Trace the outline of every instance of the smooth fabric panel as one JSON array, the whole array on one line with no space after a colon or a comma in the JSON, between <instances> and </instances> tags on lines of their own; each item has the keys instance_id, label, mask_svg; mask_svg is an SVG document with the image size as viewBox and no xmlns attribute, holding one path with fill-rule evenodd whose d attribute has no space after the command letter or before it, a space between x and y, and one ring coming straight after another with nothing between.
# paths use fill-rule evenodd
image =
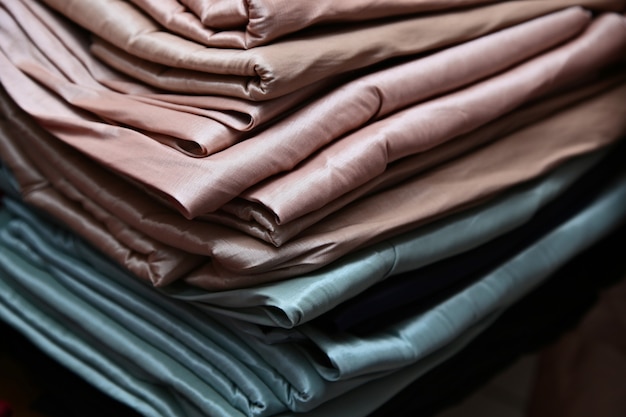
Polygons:
<instances>
[{"instance_id":1,"label":"smooth fabric panel","mask_svg":"<svg viewBox=\"0 0 626 417\"><path fill-rule=\"evenodd\" d=\"M571 0L503 2L463 11L403 18L381 24L374 22L345 30L341 28L282 40L265 46L244 50L211 48L180 37L166 31L130 3L109 0L77 1L44 0L49 5L106 41L105 45L96 39L93 52L110 65L164 89L197 93L233 96L261 100L283 95L330 76L369 66L387 59L431 51L463 42L569 6L575 6L622 11L626 5L625 1ZM128 60L116 57L115 48L141 59L129 66L124 63Z\"/></svg>"},{"instance_id":2,"label":"smooth fabric panel","mask_svg":"<svg viewBox=\"0 0 626 417\"><path fill-rule=\"evenodd\" d=\"M590 207L557 229L530 249L523 252L506 265L484 278L480 282L457 294L423 315L408 320L399 327L392 327L385 332L387 340L362 338L357 349L361 353L350 357L343 365L360 367L370 359L378 358L372 367L366 367L371 375L380 375L381 367L397 365L402 362L415 363L420 358L428 359L428 352L437 352L437 345L446 346L446 338L450 342L463 335L466 330L488 318L493 319L492 313L499 312L538 284L561 264L624 221L624 214L622 208L626 198L626 181L622 179L611 187ZM92 292L82 292L80 297L63 295L66 287L53 284L53 279L36 279L32 273L26 274L14 273L13 277L19 277L21 285L38 294L40 301L53 302L60 311L73 311ZM298 350L289 351L288 345L268 346L250 339L241 340L261 351L265 360L277 360L294 357ZM432 344L431 348L419 353L421 343L409 344L417 355L411 358L402 355L406 340L394 342L394 330L402 330L407 337L422 332L428 332L419 337L422 344ZM337 336L325 335L329 358L338 359L328 352L336 352L343 344ZM455 323L454 329L448 328L441 333L452 332L448 337L433 331L446 327L433 325L432 321L443 320L448 324ZM106 334L105 329L116 329L108 314L107 319L99 323L99 332ZM302 328L316 343L320 343L321 333L316 333L308 325ZM3 265L13 268L17 265L15 257L6 257L8 250L3 252ZM23 238L12 240L3 232L3 241L18 247L27 241ZM96 297L91 302L81 307L81 312L94 311ZM140 363L148 360L151 350L144 347ZM373 345L388 346L383 352L372 351ZM177 367L177 376L185 380L187 374ZM194 397L192 388L188 386L189 391L179 386L182 392ZM134 349L129 346L120 346L119 339L114 349ZM36 253L27 248L22 254L32 256ZM71 262L65 266L74 268L77 263ZM76 279L71 279L65 283L74 285ZM160 367L168 365L161 357ZM382 358L388 357L392 361L380 361L382 352ZM209 404L213 404L217 397L211 397ZM140 285L136 281L129 280L134 285ZM31 273L33 267L29 264L28 268ZM145 291L154 291L144 286ZM151 368L155 373L159 368ZM329 376L325 370L322 375ZM20 227L20 231L28 230ZM11 233L17 232L14 228Z\"/></svg>"},{"instance_id":3,"label":"smooth fabric panel","mask_svg":"<svg viewBox=\"0 0 626 417\"><path fill-rule=\"evenodd\" d=\"M597 93L603 89L615 87L624 76L624 69L617 68L612 76L611 72L600 74L597 80L590 80L540 100L534 101L464 135L459 136L450 141L422 153L389 164L384 172L366 183L342 195L311 212L285 223L279 223L274 213L261 205L250 202L238 197L211 214L201 216L201 218L224 224L276 245L280 246L325 217L363 196L382 190L438 165L461 155L537 121L575 102ZM265 181L253 189L261 190L272 188L271 181ZM307 209L297 200L290 203L299 210ZM322 194L319 199L325 202L324 196L329 194ZM255 191L249 190L243 194L249 195Z\"/></svg>"},{"instance_id":4,"label":"smooth fabric panel","mask_svg":"<svg viewBox=\"0 0 626 417\"><path fill-rule=\"evenodd\" d=\"M599 243L570 261L547 281L506 311L484 332L459 353L417 380L374 413L370 417L404 416L408 417L437 415L445 408L459 403L515 362L523 354L534 354L573 330L598 301L602 291L623 281L626 270L622 254L613 249L626 246L626 226L622 225ZM542 385L534 385L546 394L555 387ZM548 401L554 400L555 396L548 396ZM590 384L599 382L587 379ZM564 294L563 288L567 288L567 295Z\"/></svg>"},{"instance_id":5,"label":"smooth fabric panel","mask_svg":"<svg viewBox=\"0 0 626 417\"><path fill-rule=\"evenodd\" d=\"M323 360L319 360L317 354L311 355L311 360L317 364L318 371L328 379L348 378L371 372L408 365L414 360L433 351L454 338L457 331L465 328L485 316L511 305L542 282L567 261L616 228L626 220L626 177L623 173L587 208L558 227L538 241L483 277L477 282L418 316L419 320L402 321L371 335L358 337L349 333L330 334L307 324L299 329L324 352Z\"/></svg>"}]
</instances>

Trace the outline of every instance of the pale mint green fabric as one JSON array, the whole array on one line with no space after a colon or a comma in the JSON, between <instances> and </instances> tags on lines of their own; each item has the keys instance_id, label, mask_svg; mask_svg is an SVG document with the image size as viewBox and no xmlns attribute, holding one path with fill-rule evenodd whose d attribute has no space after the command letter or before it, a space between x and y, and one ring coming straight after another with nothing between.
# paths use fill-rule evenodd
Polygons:
<instances>
[{"instance_id":1,"label":"pale mint green fabric","mask_svg":"<svg viewBox=\"0 0 626 417\"><path fill-rule=\"evenodd\" d=\"M58 247L71 248L77 239L44 223L18 203L6 201L12 211L27 219L14 218L0 229L0 269L3 273L2 290L4 314L12 323L10 311L24 309L31 318L30 323L38 323L37 314L45 316L44 344L56 344L56 349L47 347L48 351L60 350L73 355L81 355L85 351L96 357L103 356L96 363L84 365L97 368L103 363L102 375L108 372L107 360L117 361L128 374L128 381L116 380L117 386L140 392L134 397L124 391L120 394L109 387L110 382L102 376L94 377L96 371L88 372L89 379L124 402L134 406L137 396L151 403L150 390L156 389L162 415L193 415L204 414L219 416L254 415L272 415L284 410L307 411L389 372L336 382L325 381L294 344L271 346L227 328L204 313L160 294L152 288L124 274L106 277L80 260L58 250ZM423 359L413 372L421 374L460 349L491 321L486 320L468 331L439 355ZM71 334L79 343L65 343L67 338L53 339L58 335ZM88 369L79 364L68 363L79 374ZM32 331L28 323L18 322L17 328L27 327ZM147 387L137 386L135 379L146 382ZM166 387L163 396L158 395L158 386Z\"/></svg>"},{"instance_id":2,"label":"pale mint green fabric","mask_svg":"<svg viewBox=\"0 0 626 417\"><path fill-rule=\"evenodd\" d=\"M343 416L360 415L380 404L380 399L362 397L357 413L344 395L373 387L367 382L397 381L396 388L410 381L458 350L510 305L541 282L558 267L624 221L626 217L626 178L622 177L588 208L479 281L419 316L410 318L371 337L332 337L306 325L300 328L320 349L314 353L295 344L268 345L222 325L203 312L197 312L178 302L158 295L153 289L123 275L108 277L59 249L73 246L74 237L54 230L27 213L20 213L18 204L11 205L13 211L27 220L15 218L4 224L0 233L0 265L2 269L2 316L27 333L40 334L48 352L69 352L83 361L73 362L65 358L65 363L112 395L150 415L196 415L200 412L218 416L265 415L260 409L269 410L266 415L286 413L290 410L305 411L324 404L317 414L328 408ZM309 383L291 403L272 408L281 391L295 386L284 381ZM211 343L212 356L194 362L192 354L199 354L195 338L199 344ZM219 368L231 383L241 374L240 385L228 393L226 382L219 377ZM245 386L246 376L255 376L256 380ZM176 339L186 334L191 336L185 340ZM235 407L244 407L249 406L245 413ZM15 317L29 317L20 323ZM208 368L217 370L212 377ZM319 353L326 359L317 360Z\"/></svg>"},{"instance_id":3,"label":"pale mint green fabric","mask_svg":"<svg viewBox=\"0 0 626 417\"><path fill-rule=\"evenodd\" d=\"M604 150L578 158L563 165L546 176L515 188L490 202L479 206L349 255L321 270L295 278L250 288L212 293L181 284L177 284L163 288L164 292L176 298L197 302L209 310L241 320L267 326L291 328L307 322L373 285L391 276L419 268L473 248L524 224L543 206L555 198L600 159Z\"/></svg>"}]
</instances>

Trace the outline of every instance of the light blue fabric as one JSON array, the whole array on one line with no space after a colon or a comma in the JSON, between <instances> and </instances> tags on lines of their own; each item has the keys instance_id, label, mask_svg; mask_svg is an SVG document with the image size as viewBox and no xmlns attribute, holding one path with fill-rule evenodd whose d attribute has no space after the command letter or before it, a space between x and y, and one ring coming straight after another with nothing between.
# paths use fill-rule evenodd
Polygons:
<instances>
[{"instance_id":1,"label":"light blue fabric","mask_svg":"<svg viewBox=\"0 0 626 417\"><path fill-rule=\"evenodd\" d=\"M12 211L28 218L28 223L21 219L13 219L0 230L0 267L6 274L3 285L15 288L5 301L9 306L21 298L18 306L24 306L27 298L34 300L26 308L31 315L37 315L37 308L48 312L45 320L58 322L57 328L64 327L63 333L71 333L89 343L95 354L123 363L126 371L154 384L168 387L161 401L186 410L184 415L196 415L199 411L211 415L243 415L240 410L229 410L224 401L231 403L251 415L271 415L284 410L307 411L389 372L336 382L324 381L297 346L290 344L271 346L227 328L206 314L180 302L164 296L133 278L122 275L107 277L57 249L73 244L75 238L44 223L18 203L7 201ZM459 350L491 321L483 321L438 356L426 359L414 371L422 373ZM80 375L83 369L74 365L73 369ZM74 345L62 347L75 353ZM118 399L133 405L124 395ZM211 376L209 369L222 369ZM236 383L240 384L237 389L227 390ZM131 390L137 390L129 377ZM278 397L287 404L277 402Z\"/></svg>"},{"instance_id":2,"label":"light blue fabric","mask_svg":"<svg viewBox=\"0 0 626 417\"><path fill-rule=\"evenodd\" d=\"M481 280L418 317L412 318L373 338L331 338L311 327L302 329L334 363L335 367L326 369L311 356L309 360L330 377L367 374L371 384L363 377L362 386L331 401L332 395L322 400L314 398L302 408L322 405L312 415L361 416L373 410L388 396L458 350L511 304L545 279L551 272L624 221L626 214L626 177L619 182L587 209ZM33 266L39 256L32 245L25 246L28 225L17 219L4 226L1 235L0 265L3 269L1 314L51 353L105 391L148 415L198 415L198 404L207 407L214 416L242 414L225 407L223 398L188 369L174 368L183 359L170 357L155 342L163 338L140 337L95 307L96 296L90 298L88 290L80 297L58 282L62 274L51 275ZM278 358L295 374L307 368L306 361L302 362L293 346L286 344L277 346L265 345L252 338L241 337L236 344L263 347L258 353L271 363ZM137 313L136 305L143 300L133 291L133 297L127 300L112 299L114 308ZM207 324L202 333L203 339L214 337L203 314L193 321ZM93 277L105 286L114 285L115 279L110 281L93 271ZM156 295L155 290L129 279L147 294ZM381 398L362 395L362 390L381 393ZM240 372L236 361L229 364L232 372ZM157 306L151 307L155 316L163 313ZM350 399L359 398L359 406L355 408ZM90 281L77 274L70 279ZM349 358L341 356L351 348ZM146 328L152 328L148 320L144 320ZM384 369L395 369L397 373L388 373ZM27 263L22 258L23 254L30 257ZM133 323L127 315L125 324ZM156 380L166 384L160 388ZM172 311L184 308L171 306ZM259 361L258 368L266 366ZM176 302L163 298L166 303ZM326 382L327 387L336 383Z\"/></svg>"},{"instance_id":3,"label":"light blue fabric","mask_svg":"<svg viewBox=\"0 0 626 417\"><path fill-rule=\"evenodd\" d=\"M331 309L335 306L390 276L419 268L473 248L524 224L543 206L555 198L599 160L605 151L600 151L577 158L564 164L547 175L518 187L487 203L349 255L318 271L294 278L250 288L212 293L178 283L162 288L164 292L176 298L197 302L206 309L241 320L267 326L291 328L307 322Z\"/></svg>"}]
</instances>

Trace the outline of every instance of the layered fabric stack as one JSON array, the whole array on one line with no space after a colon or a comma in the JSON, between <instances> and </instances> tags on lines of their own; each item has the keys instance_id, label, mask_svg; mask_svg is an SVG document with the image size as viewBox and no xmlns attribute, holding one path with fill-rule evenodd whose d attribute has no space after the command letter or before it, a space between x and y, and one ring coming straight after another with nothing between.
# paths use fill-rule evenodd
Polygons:
<instances>
[{"instance_id":1,"label":"layered fabric stack","mask_svg":"<svg viewBox=\"0 0 626 417\"><path fill-rule=\"evenodd\" d=\"M626 128L626 0L501 1L471 0L314 2L209 0L1 0L0 15L1 186L5 194L0 215L0 316L51 356L112 397L145 416L367 416L404 389L449 362L519 300L549 279L558 269L619 228L626 219L626 175L623 164Z\"/></svg>"}]
</instances>

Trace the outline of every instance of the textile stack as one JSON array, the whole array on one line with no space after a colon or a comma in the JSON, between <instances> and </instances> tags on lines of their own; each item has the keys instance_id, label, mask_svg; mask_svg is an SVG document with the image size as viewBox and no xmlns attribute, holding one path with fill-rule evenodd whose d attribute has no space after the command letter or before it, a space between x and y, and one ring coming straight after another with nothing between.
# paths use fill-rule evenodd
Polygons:
<instances>
[{"instance_id":1,"label":"textile stack","mask_svg":"<svg viewBox=\"0 0 626 417\"><path fill-rule=\"evenodd\" d=\"M626 142L626 0L489 1L485 0L300 1L172 0L1 0L0 15L1 132L0 318L48 355L133 412L146 416L311 416L424 415L456 385L482 370L479 364L505 354L502 329L524 327L529 341L557 318L527 298L559 282L562 290L578 276L588 287L600 280L583 273L594 248L620 236L626 217ZM537 320L514 319L518 308ZM542 303L554 303L554 291Z\"/></svg>"}]
</instances>

